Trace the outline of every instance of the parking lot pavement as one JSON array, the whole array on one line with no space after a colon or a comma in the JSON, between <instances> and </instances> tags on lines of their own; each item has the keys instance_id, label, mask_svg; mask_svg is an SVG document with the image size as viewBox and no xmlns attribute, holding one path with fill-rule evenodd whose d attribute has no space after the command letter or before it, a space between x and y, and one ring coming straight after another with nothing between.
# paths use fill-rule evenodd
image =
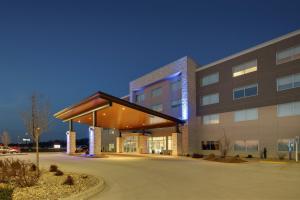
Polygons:
<instances>
[{"instance_id":1,"label":"parking lot pavement","mask_svg":"<svg viewBox=\"0 0 300 200\"><path fill-rule=\"evenodd\" d=\"M266 163L256 162L237 164L230 164L211 162L202 160L182 159L151 159L143 157L111 156L107 158L94 158L74 157L68 156L62 153L41 153L41 167L48 168L50 164L57 164L62 170L78 172L91 174L99 177L103 177L106 183L106 187L103 192L92 199L95 200L116 200L120 199L125 200L133 200L154 199L163 200L168 199L183 200L203 199L208 200L219 199L232 200L236 199L241 200L255 199L269 200L280 199L293 200L300 199L300 164L292 163L283 164L281 163ZM34 160L35 153L17 157L21 158Z\"/></svg>"}]
</instances>

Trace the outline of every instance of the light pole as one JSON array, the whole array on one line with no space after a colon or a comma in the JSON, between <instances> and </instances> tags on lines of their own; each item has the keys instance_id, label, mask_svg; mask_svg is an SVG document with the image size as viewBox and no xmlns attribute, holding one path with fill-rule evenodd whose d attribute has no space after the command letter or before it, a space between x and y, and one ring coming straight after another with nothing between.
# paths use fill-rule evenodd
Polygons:
<instances>
[{"instance_id":1,"label":"light pole","mask_svg":"<svg viewBox=\"0 0 300 200\"><path fill-rule=\"evenodd\" d=\"M298 148L299 140L299 136L296 136L295 143L296 148L296 152L294 153L296 153L295 158L296 158L296 162L298 162Z\"/></svg>"}]
</instances>

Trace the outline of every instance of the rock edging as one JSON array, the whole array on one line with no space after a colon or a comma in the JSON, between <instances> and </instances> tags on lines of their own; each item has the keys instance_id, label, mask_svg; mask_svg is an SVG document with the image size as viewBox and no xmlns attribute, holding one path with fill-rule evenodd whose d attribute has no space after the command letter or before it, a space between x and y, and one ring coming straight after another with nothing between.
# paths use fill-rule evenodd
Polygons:
<instances>
[{"instance_id":1,"label":"rock edging","mask_svg":"<svg viewBox=\"0 0 300 200\"><path fill-rule=\"evenodd\" d=\"M69 196L70 197L60 198L58 199L60 200L75 200L73 199L80 200L86 200L90 198L103 191L105 187L105 183L103 179L100 179L98 184L94 186L89 189L77 194Z\"/></svg>"}]
</instances>

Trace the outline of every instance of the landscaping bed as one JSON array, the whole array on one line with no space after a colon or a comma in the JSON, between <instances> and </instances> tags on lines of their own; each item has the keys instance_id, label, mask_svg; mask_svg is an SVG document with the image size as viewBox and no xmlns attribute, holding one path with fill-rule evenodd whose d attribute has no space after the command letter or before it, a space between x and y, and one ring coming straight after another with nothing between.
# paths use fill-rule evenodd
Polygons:
<instances>
[{"instance_id":1,"label":"landscaping bed","mask_svg":"<svg viewBox=\"0 0 300 200\"><path fill-rule=\"evenodd\" d=\"M73 173L64 173L63 171L59 170L57 166L51 165L50 170L43 170L39 171L39 176L37 176L36 170L33 164L28 162L17 160L7 160L8 164L3 164L3 161L1 161L0 166L0 199L5 200L28 200L26 199L35 200L57 200L63 198L72 196L78 194L87 190L99 184L100 180L93 176L83 174Z\"/></svg>"},{"instance_id":2,"label":"landscaping bed","mask_svg":"<svg viewBox=\"0 0 300 200\"><path fill-rule=\"evenodd\" d=\"M208 155L206 158L203 159L205 160L218 162L229 163L244 163L248 161L242 159L238 156L230 157L228 156L224 157L216 156L213 154Z\"/></svg>"}]
</instances>

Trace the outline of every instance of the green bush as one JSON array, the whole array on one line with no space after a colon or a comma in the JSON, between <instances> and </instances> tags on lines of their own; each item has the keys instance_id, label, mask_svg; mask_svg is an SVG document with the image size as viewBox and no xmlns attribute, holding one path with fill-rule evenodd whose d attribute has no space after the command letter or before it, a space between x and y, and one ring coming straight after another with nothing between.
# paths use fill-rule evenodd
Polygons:
<instances>
[{"instance_id":1,"label":"green bush","mask_svg":"<svg viewBox=\"0 0 300 200\"><path fill-rule=\"evenodd\" d=\"M202 154L194 153L193 152L192 158L203 158L203 155Z\"/></svg>"},{"instance_id":2,"label":"green bush","mask_svg":"<svg viewBox=\"0 0 300 200\"><path fill-rule=\"evenodd\" d=\"M0 187L0 199L3 200L12 200L13 188L6 186L2 186L4 187Z\"/></svg>"}]
</instances>

